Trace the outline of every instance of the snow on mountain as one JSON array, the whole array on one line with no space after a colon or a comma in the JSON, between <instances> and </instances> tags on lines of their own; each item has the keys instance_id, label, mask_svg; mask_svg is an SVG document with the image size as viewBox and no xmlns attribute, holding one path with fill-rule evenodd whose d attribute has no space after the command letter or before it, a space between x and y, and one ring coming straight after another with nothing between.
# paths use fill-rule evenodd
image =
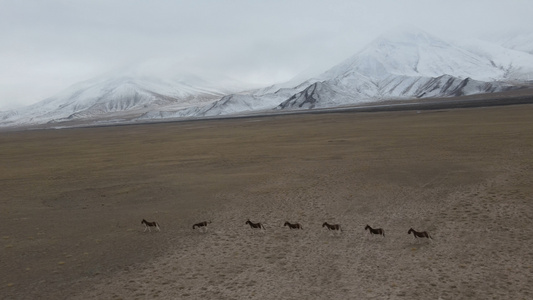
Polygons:
<instances>
[{"instance_id":1,"label":"snow on mountain","mask_svg":"<svg viewBox=\"0 0 533 300\"><path fill-rule=\"evenodd\" d=\"M301 92L294 95L290 98L280 104L275 108L280 109L303 109L320 108L340 106L358 99L353 94L345 93L344 91L336 89L335 86L322 82L316 82Z\"/></svg>"},{"instance_id":2,"label":"snow on mountain","mask_svg":"<svg viewBox=\"0 0 533 300\"><path fill-rule=\"evenodd\" d=\"M174 109L170 110L166 109L160 110L149 111L139 118L139 120L149 120L165 118L203 117L247 113L273 109L281 102L291 96L294 90L290 89L281 89L274 93L268 93L259 95L251 94L232 94L225 96L218 100L203 106L190 107L177 110Z\"/></svg>"},{"instance_id":3,"label":"snow on mountain","mask_svg":"<svg viewBox=\"0 0 533 300\"><path fill-rule=\"evenodd\" d=\"M303 91L293 96L280 104L276 109L301 109L326 108L387 99L398 99L421 98L452 96L461 96L484 93L488 93L508 90L512 87L502 83L477 81L470 78L462 79L448 75L443 75L435 78L424 77L394 76L389 77L378 84L372 83L368 83L367 87L358 91L356 86L349 92L345 86L340 89L338 85L332 84L328 81L315 83Z\"/></svg>"},{"instance_id":4,"label":"snow on mountain","mask_svg":"<svg viewBox=\"0 0 533 300\"><path fill-rule=\"evenodd\" d=\"M148 111L163 107L181 108L201 105L219 98L226 94L237 91L231 88L231 83L222 87L208 82L196 76L187 76L184 82L183 77L168 79L163 79L155 77L135 77L121 74L114 76L107 76L76 84L59 94L27 107L0 115L0 124L7 125L13 124L20 125L40 124L50 122L59 122L67 120L84 119L97 119L113 115L118 117L126 115L130 117L140 116Z\"/></svg>"},{"instance_id":5,"label":"snow on mountain","mask_svg":"<svg viewBox=\"0 0 533 300\"><path fill-rule=\"evenodd\" d=\"M533 57L529 54L480 41L471 41L467 44L452 44L416 28L405 26L383 34L358 53L322 74L307 80L286 82L259 89L247 95L232 95L200 108L185 109L177 112L165 112L165 116L180 117L197 117L244 113L259 109L300 109L323 108L348 105L381 100L460 96L505 91L516 87L508 81L514 82L527 79L533 72ZM164 116L160 113L148 113L143 117L148 118Z\"/></svg>"},{"instance_id":6,"label":"snow on mountain","mask_svg":"<svg viewBox=\"0 0 533 300\"><path fill-rule=\"evenodd\" d=\"M226 79L206 80L195 75L175 76L147 76L141 72L103 77L78 84L55 96L23 109L0 113L0 125L42 124L48 122L59 122L67 120L137 120L142 121L166 118L203 117L286 109L306 109L353 105L365 102L385 100L457 96L504 91L516 88L533 77L533 54L517 50L519 45L528 45L527 41L533 41L533 37L508 40L507 45L515 45L515 50L504 46L472 39L466 42L456 43L447 42L416 28L403 27L383 34L355 55L319 75L305 79L301 78L244 93L245 87L235 81Z\"/></svg>"},{"instance_id":7,"label":"snow on mountain","mask_svg":"<svg viewBox=\"0 0 533 300\"><path fill-rule=\"evenodd\" d=\"M399 99L459 96L508 90L514 88L512 84L502 82L508 80L522 79L533 71L533 61L529 54L519 55L511 50L496 47L488 50L482 46L477 47L486 51L474 51L446 42L420 30L403 28L382 35L371 43L360 52L319 76L323 81L314 84L280 104L276 109L289 109L322 108L388 99Z\"/></svg>"},{"instance_id":8,"label":"snow on mountain","mask_svg":"<svg viewBox=\"0 0 533 300\"><path fill-rule=\"evenodd\" d=\"M494 44L497 44L508 49L525 52L533 55L533 32L521 31L523 32L506 32L505 34L497 35L493 35L485 37L484 39Z\"/></svg>"},{"instance_id":9,"label":"snow on mountain","mask_svg":"<svg viewBox=\"0 0 533 300\"><path fill-rule=\"evenodd\" d=\"M479 80L493 80L503 77L503 72L492 66L489 61L470 52L446 42L423 31L415 29L402 29L391 31L379 37L358 53L325 73L323 77L329 79L335 77L344 76L348 73L358 73L376 79L384 78L391 75L433 77L437 77L446 74L464 78L468 77Z\"/></svg>"},{"instance_id":10,"label":"snow on mountain","mask_svg":"<svg viewBox=\"0 0 533 300\"><path fill-rule=\"evenodd\" d=\"M531 54L523 51L515 50L511 48L507 48L497 44L477 39L464 40L459 42L462 47L475 54L485 59L491 63L491 65L503 71L503 78L506 80L533 80L533 34L531 38L532 43Z\"/></svg>"},{"instance_id":11,"label":"snow on mountain","mask_svg":"<svg viewBox=\"0 0 533 300\"><path fill-rule=\"evenodd\" d=\"M218 100L203 106L179 109L164 107L159 110L149 111L139 118L139 120L150 120L164 118L204 117L233 114L237 114L271 110L293 95L308 87L309 85L318 81L315 77L301 82L297 80L293 80L283 83L273 85L259 89L253 90L247 93L231 94L225 96Z\"/></svg>"}]
</instances>

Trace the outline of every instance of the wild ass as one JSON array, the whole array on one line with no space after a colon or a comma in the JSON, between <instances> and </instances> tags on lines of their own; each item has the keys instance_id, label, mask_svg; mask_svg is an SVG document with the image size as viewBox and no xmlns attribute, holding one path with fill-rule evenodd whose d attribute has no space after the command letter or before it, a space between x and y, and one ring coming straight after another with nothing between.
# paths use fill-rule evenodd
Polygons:
<instances>
[{"instance_id":1,"label":"wild ass","mask_svg":"<svg viewBox=\"0 0 533 300\"><path fill-rule=\"evenodd\" d=\"M416 238L425 238L432 239L428 232L424 231L422 232L418 232L411 228L410 228L408 232L408 234L414 233L413 234L413 236Z\"/></svg>"},{"instance_id":2,"label":"wild ass","mask_svg":"<svg viewBox=\"0 0 533 300\"><path fill-rule=\"evenodd\" d=\"M204 232L207 232L208 228L208 224L213 223L210 221L205 221L197 223L192 226L193 229L199 228L200 230L204 229Z\"/></svg>"},{"instance_id":3,"label":"wild ass","mask_svg":"<svg viewBox=\"0 0 533 300\"><path fill-rule=\"evenodd\" d=\"M145 228L144 233L147 229L151 232L150 226L151 227L155 227L159 232L160 230L160 228L157 222L149 222L144 219L141 222L141 224L144 224Z\"/></svg>"},{"instance_id":4,"label":"wild ass","mask_svg":"<svg viewBox=\"0 0 533 300\"><path fill-rule=\"evenodd\" d=\"M322 226L322 227L326 227L329 231L338 232L340 234L342 231L341 226L338 224L329 224L326 222L324 222Z\"/></svg>"},{"instance_id":5,"label":"wild ass","mask_svg":"<svg viewBox=\"0 0 533 300\"><path fill-rule=\"evenodd\" d=\"M255 223L251 222L249 219L244 223L250 225L251 228L254 229L261 229L262 231L265 230L265 226L264 228L263 224L259 223Z\"/></svg>"},{"instance_id":6,"label":"wild ass","mask_svg":"<svg viewBox=\"0 0 533 300\"><path fill-rule=\"evenodd\" d=\"M284 226L288 226L291 229L303 229L303 227L298 223L293 224L288 222L286 222L285 221Z\"/></svg>"},{"instance_id":7,"label":"wild ass","mask_svg":"<svg viewBox=\"0 0 533 300\"><path fill-rule=\"evenodd\" d=\"M371 227L368 225L366 225L365 230L369 230L370 234L374 235L374 234L378 235L382 235L383 237L385 236L384 231L382 228L377 228L375 229Z\"/></svg>"}]
</instances>

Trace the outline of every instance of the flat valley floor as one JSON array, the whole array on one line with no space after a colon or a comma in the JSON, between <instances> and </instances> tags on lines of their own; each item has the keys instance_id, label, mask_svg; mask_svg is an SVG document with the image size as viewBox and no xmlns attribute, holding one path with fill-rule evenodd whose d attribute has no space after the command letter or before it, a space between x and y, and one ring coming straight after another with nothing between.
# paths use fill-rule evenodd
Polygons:
<instances>
[{"instance_id":1,"label":"flat valley floor","mask_svg":"<svg viewBox=\"0 0 533 300\"><path fill-rule=\"evenodd\" d=\"M533 105L516 106L428 111L311 114L92 128L0 132L0 299L476 299L533 299ZM407 233L409 228L430 233L434 240L417 240ZM162 231L144 232L141 219L159 222ZM343 231L337 235L321 227L324 222L342 225ZM385 236L372 236L363 228L367 225L384 228ZM248 220L265 223L266 231L254 231L244 223ZM194 223L211 220L207 233L191 229ZM283 226L285 221L301 223L304 230L291 230Z\"/></svg>"}]
</instances>

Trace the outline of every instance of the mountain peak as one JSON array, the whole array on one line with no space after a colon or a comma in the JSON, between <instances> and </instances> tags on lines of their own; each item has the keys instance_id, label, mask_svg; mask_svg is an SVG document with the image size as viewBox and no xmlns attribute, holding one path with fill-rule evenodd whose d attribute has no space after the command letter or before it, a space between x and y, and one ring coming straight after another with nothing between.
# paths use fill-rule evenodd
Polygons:
<instances>
[{"instance_id":1,"label":"mountain peak","mask_svg":"<svg viewBox=\"0 0 533 300\"><path fill-rule=\"evenodd\" d=\"M416 27L405 25L389 31L383 34L354 56L326 72L321 78L326 79L336 77L346 77L352 74L358 74L370 78L379 80L391 76L413 76L436 77L446 74L462 78L469 77L480 80L501 78L502 74L500 70L491 65L487 59L477 56L470 52L448 43Z\"/></svg>"},{"instance_id":2,"label":"mountain peak","mask_svg":"<svg viewBox=\"0 0 533 300\"><path fill-rule=\"evenodd\" d=\"M256 91L227 95L243 90L240 83L219 75L212 79L172 70L159 74L151 62L141 67L135 66L78 84L55 96L23 109L0 114L0 124L33 124L83 119L88 120L134 118L139 115L142 120L155 118L212 116L278 108L283 109L296 109L330 107L386 99L403 99L423 97L444 97L503 91L521 86L518 80L508 84L500 81L506 79L529 80L533 66L533 58L527 53L481 44L467 47L446 42L414 26L404 25L388 31L377 38L360 52L315 78L309 78L301 82L291 82L273 86Z\"/></svg>"}]
</instances>

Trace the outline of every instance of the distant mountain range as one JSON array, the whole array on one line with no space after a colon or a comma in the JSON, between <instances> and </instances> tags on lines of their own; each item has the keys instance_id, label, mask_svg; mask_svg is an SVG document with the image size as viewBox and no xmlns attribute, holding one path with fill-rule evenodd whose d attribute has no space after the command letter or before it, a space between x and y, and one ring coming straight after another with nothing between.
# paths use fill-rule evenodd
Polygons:
<instances>
[{"instance_id":1,"label":"distant mountain range","mask_svg":"<svg viewBox=\"0 0 533 300\"><path fill-rule=\"evenodd\" d=\"M149 111L164 107L168 109L182 109L187 107L204 105L212 102L230 93L239 92L243 85L237 82L225 80L214 84L191 74L174 78L163 78L139 76L133 76L127 73L120 73L83 82L76 84L59 94L32 105L18 110L0 113L0 125L22 125L52 123L74 120L86 120L114 122L127 121L136 118Z\"/></svg>"},{"instance_id":2,"label":"distant mountain range","mask_svg":"<svg viewBox=\"0 0 533 300\"><path fill-rule=\"evenodd\" d=\"M508 36L498 41L470 40L466 42L452 44L416 28L404 27L382 35L356 54L315 78L278 84L260 89L243 92L246 88L237 81L227 79L214 81L208 81L195 76L175 78L162 78L121 75L106 76L74 85L60 94L19 110L0 112L0 126L18 126L79 120L88 122L117 123L173 118L194 118L269 111L337 107L386 100L459 96L506 91L527 85L533 78L533 35Z\"/></svg>"}]
</instances>

